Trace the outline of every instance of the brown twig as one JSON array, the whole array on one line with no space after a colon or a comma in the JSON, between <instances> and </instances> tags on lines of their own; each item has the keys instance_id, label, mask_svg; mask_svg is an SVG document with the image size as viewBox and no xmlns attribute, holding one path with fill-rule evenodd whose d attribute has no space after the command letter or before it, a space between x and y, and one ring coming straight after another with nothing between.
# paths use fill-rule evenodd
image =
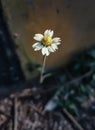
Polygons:
<instances>
[{"instance_id":1,"label":"brown twig","mask_svg":"<svg viewBox=\"0 0 95 130\"><path fill-rule=\"evenodd\" d=\"M33 104L28 105L33 109L35 110L33 111L35 111L42 116L44 116L44 112L40 111L39 108L38 108Z\"/></svg>"},{"instance_id":2,"label":"brown twig","mask_svg":"<svg viewBox=\"0 0 95 130\"><path fill-rule=\"evenodd\" d=\"M79 130L84 130L81 125L77 122L73 116L64 108L63 111L74 124Z\"/></svg>"},{"instance_id":3,"label":"brown twig","mask_svg":"<svg viewBox=\"0 0 95 130\"><path fill-rule=\"evenodd\" d=\"M0 110L0 114L1 114L9 118L12 118L12 116L8 114L3 111Z\"/></svg>"},{"instance_id":4,"label":"brown twig","mask_svg":"<svg viewBox=\"0 0 95 130\"><path fill-rule=\"evenodd\" d=\"M18 107L17 98L14 98L14 130L19 130L17 129L18 125L17 118L18 116L17 111Z\"/></svg>"},{"instance_id":5,"label":"brown twig","mask_svg":"<svg viewBox=\"0 0 95 130\"><path fill-rule=\"evenodd\" d=\"M0 126L0 130L4 128L4 130L5 130L6 124L7 126L10 120L10 118L9 118Z\"/></svg>"}]
</instances>

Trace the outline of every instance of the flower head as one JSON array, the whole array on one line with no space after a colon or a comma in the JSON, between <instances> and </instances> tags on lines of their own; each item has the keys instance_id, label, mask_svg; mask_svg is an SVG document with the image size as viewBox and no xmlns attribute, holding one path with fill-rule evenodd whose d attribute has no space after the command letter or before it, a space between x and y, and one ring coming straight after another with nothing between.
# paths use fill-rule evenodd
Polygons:
<instances>
[{"instance_id":1,"label":"flower head","mask_svg":"<svg viewBox=\"0 0 95 130\"><path fill-rule=\"evenodd\" d=\"M36 34L35 33L34 38L37 42L32 45L32 47L33 47L35 51L41 50L42 51L42 55L44 55L48 56L51 52L54 52L58 49L58 45L62 43L60 41L62 40L58 37L52 38L54 33L53 30L45 30L44 34L43 35L41 34Z\"/></svg>"}]
</instances>

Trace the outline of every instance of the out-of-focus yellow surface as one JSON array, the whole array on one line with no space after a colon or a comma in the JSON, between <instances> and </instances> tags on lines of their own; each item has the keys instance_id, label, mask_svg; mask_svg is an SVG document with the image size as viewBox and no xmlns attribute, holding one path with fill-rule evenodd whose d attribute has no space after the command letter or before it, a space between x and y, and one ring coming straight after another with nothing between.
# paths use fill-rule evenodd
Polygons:
<instances>
[{"instance_id":1,"label":"out-of-focus yellow surface","mask_svg":"<svg viewBox=\"0 0 95 130\"><path fill-rule=\"evenodd\" d=\"M33 40L33 37L35 33L42 33L47 29L53 29L55 33L54 36L57 37L55 36L61 37L62 41L62 43L59 47L59 48L55 53L51 53L51 54L47 59L47 63L46 63L48 67L57 67L63 65L71 56L72 52L79 50L84 49L90 46L95 43L95 0L2 0L3 6L8 22L11 34L17 33L20 35L20 39L15 41L17 45L23 44L24 48L28 55L33 61L38 61L36 62L41 63L42 59L42 55L40 51L35 53L31 45L37 42Z\"/></svg>"}]
</instances>

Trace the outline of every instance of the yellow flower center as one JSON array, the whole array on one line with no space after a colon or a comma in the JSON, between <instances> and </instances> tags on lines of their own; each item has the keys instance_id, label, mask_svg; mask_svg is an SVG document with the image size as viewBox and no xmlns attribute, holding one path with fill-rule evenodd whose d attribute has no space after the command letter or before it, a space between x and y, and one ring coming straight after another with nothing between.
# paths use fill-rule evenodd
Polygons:
<instances>
[{"instance_id":1,"label":"yellow flower center","mask_svg":"<svg viewBox=\"0 0 95 130\"><path fill-rule=\"evenodd\" d=\"M51 45L53 40L52 39L50 36L44 36L42 40L42 44L45 46L47 46Z\"/></svg>"}]
</instances>

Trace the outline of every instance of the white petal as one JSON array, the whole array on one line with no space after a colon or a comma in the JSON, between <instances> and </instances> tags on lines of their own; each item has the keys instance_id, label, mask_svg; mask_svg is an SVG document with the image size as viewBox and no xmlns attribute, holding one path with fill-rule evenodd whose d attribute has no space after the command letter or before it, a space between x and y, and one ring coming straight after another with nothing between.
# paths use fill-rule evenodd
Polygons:
<instances>
[{"instance_id":1,"label":"white petal","mask_svg":"<svg viewBox=\"0 0 95 130\"><path fill-rule=\"evenodd\" d=\"M46 51L46 55L47 57L50 53L48 49L48 47Z\"/></svg>"},{"instance_id":2,"label":"white petal","mask_svg":"<svg viewBox=\"0 0 95 130\"><path fill-rule=\"evenodd\" d=\"M57 43L61 41L62 40L58 37L54 37L56 38L53 38L53 42Z\"/></svg>"},{"instance_id":3,"label":"white petal","mask_svg":"<svg viewBox=\"0 0 95 130\"><path fill-rule=\"evenodd\" d=\"M53 31L50 31L49 34L50 37L52 37L54 33Z\"/></svg>"},{"instance_id":4,"label":"white petal","mask_svg":"<svg viewBox=\"0 0 95 130\"><path fill-rule=\"evenodd\" d=\"M54 44L59 45L61 44L61 42L57 42Z\"/></svg>"},{"instance_id":5,"label":"white petal","mask_svg":"<svg viewBox=\"0 0 95 130\"><path fill-rule=\"evenodd\" d=\"M42 50L42 54L45 55L46 53L46 47L43 47Z\"/></svg>"},{"instance_id":6,"label":"white petal","mask_svg":"<svg viewBox=\"0 0 95 130\"><path fill-rule=\"evenodd\" d=\"M37 51L43 48L43 45L39 42L36 43L31 46L33 47L35 51Z\"/></svg>"},{"instance_id":7,"label":"white petal","mask_svg":"<svg viewBox=\"0 0 95 130\"><path fill-rule=\"evenodd\" d=\"M56 38L53 38L53 43L57 45L60 45L62 43L60 41L62 40L58 37L54 37Z\"/></svg>"},{"instance_id":8,"label":"white petal","mask_svg":"<svg viewBox=\"0 0 95 130\"><path fill-rule=\"evenodd\" d=\"M54 33L53 30L46 30L44 33L45 36L49 36L52 37Z\"/></svg>"},{"instance_id":9,"label":"white petal","mask_svg":"<svg viewBox=\"0 0 95 130\"><path fill-rule=\"evenodd\" d=\"M49 30L45 30L44 34L45 36L49 34Z\"/></svg>"},{"instance_id":10,"label":"white petal","mask_svg":"<svg viewBox=\"0 0 95 130\"><path fill-rule=\"evenodd\" d=\"M42 44L41 46L36 46L34 50L37 51L42 49L43 48Z\"/></svg>"},{"instance_id":11,"label":"white petal","mask_svg":"<svg viewBox=\"0 0 95 130\"><path fill-rule=\"evenodd\" d=\"M43 47L42 50L42 54L47 56L51 53L49 52L47 47Z\"/></svg>"},{"instance_id":12,"label":"white petal","mask_svg":"<svg viewBox=\"0 0 95 130\"><path fill-rule=\"evenodd\" d=\"M48 46L49 53L50 52L54 52L54 49L50 46Z\"/></svg>"},{"instance_id":13,"label":"white petal","mask_svg":"<svg viewBox=\"0 0 95 130\"><path fill-rule=\"evenodd\" d=\"M37 46L40 46L42 44L39 42L35 43L31 46L34 48Z\"/></svg>"},{"instance_id":14,"label":"white petal","mask_svg":"<svg viewBox=\"0 0 95 130\"><path fill-rule=\"evenodd\" d=\"M56 44L52 44L51 46L55 52L56 48L57 50L58 48Z\"/></svg>"},{"instance_id":15,"label":"white petal","mask_svg":"<svg viewBox=\"0 0 95 130\"><path fill-rule=\"evenodd\" d=\"M38 41L41 41L43 39L43 35L41 34L35 34L34 39Z\"/></svg>"}]
</instances>

